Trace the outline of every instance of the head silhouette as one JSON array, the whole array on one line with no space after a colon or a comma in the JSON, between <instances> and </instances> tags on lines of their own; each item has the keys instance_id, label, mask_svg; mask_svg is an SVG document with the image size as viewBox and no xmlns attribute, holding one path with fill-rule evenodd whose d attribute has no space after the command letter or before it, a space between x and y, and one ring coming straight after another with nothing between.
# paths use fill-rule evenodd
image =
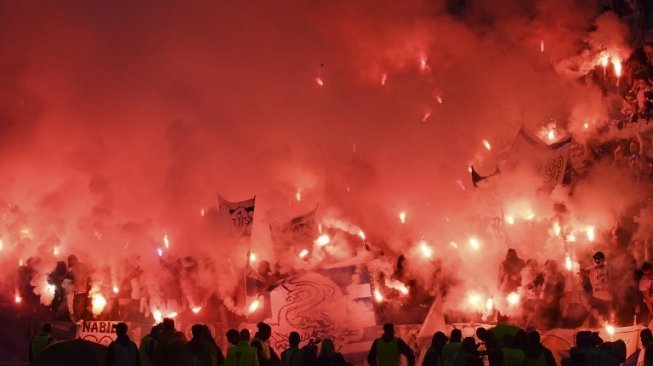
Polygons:
<instances>
[{"instance_id":1,"label":"head silhouette","mask_svg":"<svg viewBox=\"0 0 653 366\"><path fill-rule=\"evenodd\" d=\"M126 323L122 322L119 323L115 325L115 332L118 337L123 337L127 335L128 328Z\"/></svg>"},{"instance_id":2,"label":"head silhouette","mask_svg":"<svg viewBox=\"0 0 653 366\"><path fill-rule=\"evenodd\" d=\"M395 333L394 325L391 323L385 323L383 327L383 335L386 337L393 337Z\"/></svg>"},{"instance_id":3,"label":"head silhouette","mask_svg":"<svg viewBox=\"0 0 653 366\"><path fill-rule=\"evenodd\" d=\"M457 342L461 342L462 338L462 333L460 329L453 329L450 334L450 339L449 341L453 343Z\"/></svg>"},{"instance_id":4,"label":"head silhouette","mask_svg":"<svg viewBox=\"0 0 653 366\"><path fill-rule=\"evenodd\" d=\"M245 328L246 329L242 329L240 333L240 340L245 341L249 341L250 339L250 332L249 330Z\"/></svg>"},{"instance_id":5,"label":"head silhouette","mask_svg":"<svg viewBox=\"0 0 653 366\"><path fill-rule=\"evenodd\" d=\"M226 337L229 344L235 345L238 343L240 336L238 330L231 328L233 329L229 329L226 333Z\"/></svg>"},{"instance_id":6,"label":"head silhouette","mask_svg":"<svg viewBox=\"0 0 653 366\"><path fill-rule=\"evenodd\" d=\"M294 331L289 334L289 343L290 347L296 348L299 346L300 340L300 334Z\"/></svg>"}]
</instances>

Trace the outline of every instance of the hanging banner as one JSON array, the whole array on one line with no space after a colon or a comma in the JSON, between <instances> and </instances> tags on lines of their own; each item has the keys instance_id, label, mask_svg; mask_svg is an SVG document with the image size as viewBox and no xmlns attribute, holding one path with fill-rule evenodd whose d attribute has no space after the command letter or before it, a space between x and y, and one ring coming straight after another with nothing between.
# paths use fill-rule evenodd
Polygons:
<instances>
[{"instance_id":1,"label":"hanging banner","mask_svg":"<svg viewBox=\"0 0 653 366\"><path fill-rule=\"evenodd\" d=\"M255 197L241 202L231 202L226 200L222 197L218 195L219 207L219 215L229 220L233 235L238 237L251 236L252 227L255 208Z\"/></svg>"}]
</instances>

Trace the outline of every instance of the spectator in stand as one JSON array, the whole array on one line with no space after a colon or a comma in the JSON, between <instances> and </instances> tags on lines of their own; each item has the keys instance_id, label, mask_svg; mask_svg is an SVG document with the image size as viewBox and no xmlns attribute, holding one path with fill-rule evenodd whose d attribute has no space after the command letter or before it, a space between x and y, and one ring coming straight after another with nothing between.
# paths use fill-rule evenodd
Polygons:
<instances>
[{"instance_id":1,"label":"spectator in stand","mask_svg":"<svg viewBox=\"0 0 653 366\"><path fill-rule=\"evenodd\" d=\"M446 335L442 332L437 332L433 334L431 346L428 349L426 353L423 361L422 366L444 366L443 355L443 349L448 339Z\"/></svg>"},{"instance_id":2,"label":"spectator in stand","mask_svg":"<svg viewBox=\"0 0 653 366\"><path fill-rule=\"evenodd\" d=\"M511 248L507 250L505 260L501 262L499 270L499 286L503 294L506 295L517 290L521 283L521 272L525 265L524 260L518 257L516 250Z\"/></svg>"},{"instance_id":3,"label":"spectator in stand","mask_svg":"<svg viewBox=\"0 0 653 366\"><path fill-rule=\"evenodd\" d=\"M460 348L462 344L462 333L460 329L453 329L450 334L449 341L443 346L442 355L444 365L450 365L451 362L455 354Z\"/></svg>"},{"instance_id":4,"label":"spectator in stand","mask_svg":"<svg viewBox=\"0 0 653 366\"><path fill-rule=\"evenodd\" d=\"M88 267L83 263L74 255L70 255L68 258L68 273L66 277L68 280L67 301L70 317L73 322L76 322L86 316L88 312L86 310L89 303L88 297L90 273Z\"/></svg>"},{"instance_id":5,"label":"spectator in stand","mask_svg":"<svg viewBox=\"0 0 653 366\"><path fill-rule=\"evenodd\" d=\"M274 349L270 347L268 341L271 335L271 327L267 324L260 321L257 325L258 331L255 335L255 337L251 344L257 350L257 354L259 358L259 362L261 366L277 366L280 364L280 360Z\"/></svg>"},{"instance_id":6,"label":"spectator in stand","mask_svg":"<svg viewBox=\"0 0 653 366\"><path fill-rule=\"evenodd\" d=\"M534 321L537 317L536 311L541 307L539 306L540 300L541 290L544 283L544 274L539 269L537 261L534 259L530 259L526 262L526 266L521 273L521 286L523 295L523 323L527 327L532 326Z\"/></svg>"},{"instance_id":7,"label":"spectator in stand","mask_svg":"<svg viewBox=\"0 0 653 366\"><path fill-rule=\"evenodd\" d=\"M128 328L126 323L122 322L115 325L115 330L117 337L107 348L105 366L141 366L139 351L135 343L131 340L127 334Z\"/></svg>"},{"instance_id":8,"label":"spectator in stand","mask_svg":"<svg viewBox=\"0 0 653 366\"><path fill-rule=\"evenodd\" d=\"M649 328L645 328L640 333L640 338L642 346L642 349L636 351L636 366L643 366L653 364L653 334Z\"/></svg>"},{"instance_id":9,"label":"spectator in stand","mask_svg":"<svg viewBox=\"0 0 653 366\"><path fill-rule=\"evenodd\" d=\"M152 327L149 334L142 338L139 349L140 357L142 366L152 366L156 349L157 341L161 332L161 327L163 327L159 324Z\"/></svg>"},{"instance_id":10,"label":"spectator in stand","mask_svg":"<svg viewBox=\"0 0 653 366\"><path fill-rule=\"evenodd\" d=\"M42 326L42 330L32 338L30 345L29 356L29 362L34 361L43 350L49 345L55 341L52 335L52 326L50 323L46 323Z\"/></svg>"},{"instance_id":11,"label":"spectator in stand","mask_svg":"<svg viewBox=\"0 0 653 366\"><path fill-rule=\"evenodd\" d=\"M249 344L250 337L250 333L248 329L243 329L240 333L240 337L238 343L234 346L229 348L225 362L225 366L260 366L257 354L257 350Z\"/></svg>"},{"instance_id":12,"label":"spectator in stand","mask_svg":"<svg viewBox=\"0 0 653 366\"><path fill-rule=\"evenodd\" d=\"M283 351L281 355L281 366L304 366L304 352L299 348L300 338L299 333L293 331L289 335L289 348Z\"/></svg>"},{"instance_id":13,"label":"spectator in stand","mask_svg":"<svg viewBox=\"0 0 653 366\"><path fill-rule=\"evenodd\" d=\"M528 334L528 343L525 351L525 355L524 366L556 366L556 362L551 351L542 344L539 332L533 331Z\"/></svg>"},{"instance_id":14,"label":"spectator in stand","mask_svg":"<svg viewBox=\"0 0 653 366\"><path fill-rule=\"evenodd\" d=\"M598 323L598 325L602 324L606 321L610 320L612 309L613 292L611 272L605 262L605 257L604 253L599 251L594 254L592 258L595 264L589 268L582 271L589 279L592 289L592 293L590 301L593 316Z\"/></svg>"},{"instance_id":15,"label":"spectator in stand","mask_svg":"<svg viewBox=\"0 0 653 366\"><path fill-rule=\"evenodd\" d=\"M211 349L205 340L203 326L199 324L194 324L191 329L192 335L192 339L186 343L187 366L212 366L213 363L211 357Z\"/></svg>"},{"instance_id":16,"label":"spectator in stand","mask_svg":"<svg viewBox=\"0 0 653 366\"><path fill-rule=\"evenodd\" d=\"M639 291L642 293L643 301L647 308L649 312L649 317L648 321L650 327L650 324L653 312L653 265L649 262L644 262L641 269L642 269L643 274L639 282Z\"/></svg>"},{"instance_id":17,"label":"spectator in stand","mask_svg":"<svg viewBox=\"0 0 653 366\"><path fill-rule=\"evenodd\" d=\"M332 340L327 338L322 341L319 355L317 359L317 365L320 366L353 366L345 360L343 355L335 350L334 344Z\"/></svg>"},{"instance_id":18,"label":"spectator in stand","mask_svg":"<svg viewBox=\"0 0 653 366\"><path fill-rule=\"evenodd\" d=\"M565 287L565 276L559 272L557 262L553 260L547 260L545 263L545 279L542 294L541 312L542 318L542 326L546 329L554 328L560 322L561 306L561 302L564 295Z\"/></svg>"},{"instance_id":19,"label":"spectator in stand","mask_svg":"<svg viewBox=\"0 0 653 366\"><path fill-rule=\"evenodd\" d=\"M386 323L383 327L384 332L382 336L374 341L367 357L367 361L370 366L400 366L400 356L403 355L407 358L408 366L414 366L415 362L414 354L412 350L401 338L395 337L394 325L390 323Z\"/></svg>"}]
</instances>

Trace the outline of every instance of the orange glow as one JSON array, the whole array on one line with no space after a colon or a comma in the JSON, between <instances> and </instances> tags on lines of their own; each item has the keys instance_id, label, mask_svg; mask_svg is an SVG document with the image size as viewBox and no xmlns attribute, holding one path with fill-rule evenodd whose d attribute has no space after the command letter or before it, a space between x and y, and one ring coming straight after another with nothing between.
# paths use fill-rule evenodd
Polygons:
<instances>
[{"instance_id":1,"label":"orange glow","mask_svg":"<svg viewBox=\"0 0 653 366\"><path fill-rule=\"evenodd\" d=\"M507 224L512 225L515 223L514 217L510 215L509 215L505 217L505 220Z\"/></svg>"},{"instance_id":2,"label":"orange glow","mask_svg":"<svg viewBox=\"0 0 653 366\"><path fill-rule=\"evenodd\" d=\"M571 271L573 268L573 263L571 258L568 254L565 258L565 268L569 271Z\"/></svg>"},{"instance_id":3,"label":"orange glow","mask_svg":"<svg viewBox=\"0 0 653 366\"><path fill-rule=\"evenodd\" d=\"M491 297L486 300L486 304L485 306L487 311L492 311L494 307L494 302L492 298Z\"/></svg>"},{"instance_id":4,"label":"orange glow","mask_svg":"<svg viewBox=\"0 0 653 366\"><path fill-rule=\"evenodd\" d=\"M112 291L113 289L113 293L117 294L119 291L119 287L115 285L114 284Z\"/></svg>"},{"instance_id":5,"label":"orange glow","mask_svg":"<svg viewBox=\"0 0 653 366\"><path fill-rule=\"evenodd\" d=\"M159 257L162 257L163 255L163 249L161 248L157 248L157 253Z\"/></svg>"},{"instance_id":6,"label":"orange glow","mask_svg":"<svg viewBox=\"0 0 653 366\"><path fill-rule=\"evenodd\" d=\"M385 84L387 80L387 73L384 73L381 78L381 84L382 86L385 85Z\"/></svg>"},{"instance_id":7,"label":"orange glow","mask_svg":"<svg viewBox=\"0 0 653 366\"><path fill-rule=\"evenodd\" d=\"M322 78L318 77L315 80L318 85L320 86L324 86L324 83Z\"/></svg>"},{"instance_id":8,"label":"orange glow","mask_svg":"<svg viewBox=\"0 0 653 366\"><path fill-rule=\"evenodd\" d=\"M432 248L424 241L422 241L420 245L420 249L422 253L422 255L426 258L431 258L432 256Z\"/></svg>"},{"instance_id":9,"label":"orange glow","mask_svg":"<svg viewBox=\"0 0 653 366\"><path fill-rule=\"evenodd\" d=\"M475 250L479 250L480 248L480 243L477 238L473 237L472 236L469 240L469 244L472 249Z\"/></svg>"},{"instance_id":10,"label":"orange glow","mask_svg":"<svg viewBox=\"0 0 653 366\"><path fill-rule=\"evenodd\" d=\"M302 249L300 253L299 252L299 257L302 258L306 257L308 254L309 253L307 249Z\"/></svg>"},{"instance_id":11,"label":"orange glow","mask_svg":"<svg viewBox=\"0 0 653 366\"><path fill-rule=\"evenodd\" d=\"M616 78L620 78L622 74L622 65L621 60L620 60L617 58L613 58L612 61L613 66L615 74L618 77Z\"/></svg>"},{"instance_id":12,"label":"orange glow","mask_svg":"<svg viewBox=\"0 0 653 366\"><path fill-rule=\"evenodd\" d=\"M543 53L544 51L544 40L541 40L540 43L540 52Z\"/></svg>"},{"instance_id":13,"label":"orange glow","mask_svg":"<svg viewBox=\"0 0 653 366\"><path fill-rule=\"evenodd\" d=\"M260 306L261 305L259 299L255 299L249 306L248 309L250 314L255 312Z\"/></svg>"},{"instance_id":14,"label":"orange glow","mask_svg":"<svg viewBox=\"0 0 653 366\"><path fill-rule=\"evenodd\" d=\"M511 293L507 295L506 299L509 305L511 306L515 306L519 304L520 302L521 297L518 293L514 292L511 292Z\"/></svg>"},{"instance_id":15,"label":"orange glow","mask_svg":"<svg viewBox=\"0 0 653 366\"><path fill-rule=\"evenodd\" d=\"M431 111L426 111L422 119L422 122L425 122L431 115Z\"/></svg>"},{"instance_id":16,"label":"orange glow","mask_svg":"<svg viewBox=\"0 0 653 366\"><path fill-rule=\"evenodd\" d=\"M365 233L361 230L358 232L358 236L363 240L367 239L366 238L366 237Z\"/></svg>"},{"instance_id":17,"label":"orange glow","mask_svg":"<svg viewBox=\"0 0 653 366\"><path fill-rule=\"evenodd\" d=\"M383 301L383 297L381 293L378 289L375 289L374 291L374 295L375 301L379 303Z\"/></svg>"},{"instance_id":18,"label":"orange glow","mask_svg":"<svg viewBox=\"0 0 653 366\"><path fill-rule=\"evenodd\" d=\"M198 307L200 306L191 308L191 310L194 314L198 314L201 311L202 307Z\"/></svg>"},{"instance_id":19,"label":"orange glow","mask_svg":"<svg viewBox=\"0 0 653 366\"><path fill-rule=\"evenodd\" d=\"M99 293L96 293L92 295L92 313L96 316L100 315L103 311L107 303L106 299L103 295Z\"/></svg>"},{"instance_id":20,"label":"orange glow","mask_svg":"<svg viewBox=\"0 0 653 366\"><path fill-rule=\"evenodd\" d=\"M165 233L163 239L165 248L168 249L169 247L169 241L167 233L166 235Z\"/></svg>"},{"instance_id":21,"label":"orange glow","mask_svg":"<svg viewBox=\"0 0 653 366\"><path fill-rule=\"evenodd\" d=\"M297 190L299 191L296 191L295 196L296 201L301 201L302 197L301 191Z\"/></svg>"}]
</instances>

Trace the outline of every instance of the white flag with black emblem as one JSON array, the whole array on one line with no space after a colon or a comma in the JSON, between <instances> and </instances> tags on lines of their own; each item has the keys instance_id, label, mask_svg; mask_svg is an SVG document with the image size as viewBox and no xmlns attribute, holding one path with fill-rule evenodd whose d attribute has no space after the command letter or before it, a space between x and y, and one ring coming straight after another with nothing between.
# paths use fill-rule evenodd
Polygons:
<instances>
[{"instance_id":1,"label":"white flag with black emblem","mask_svg":"<svg viewBox=\"0 0 653 366\"><path fill-rule=\"evenodd\" d=\"M253 220L255 208L255 197L241 202L231 202L226 200L222 197L218 195L219 205L219 215L229 220L233 235L238 237L251 236Z\"/></svg>"}]
</instances>

